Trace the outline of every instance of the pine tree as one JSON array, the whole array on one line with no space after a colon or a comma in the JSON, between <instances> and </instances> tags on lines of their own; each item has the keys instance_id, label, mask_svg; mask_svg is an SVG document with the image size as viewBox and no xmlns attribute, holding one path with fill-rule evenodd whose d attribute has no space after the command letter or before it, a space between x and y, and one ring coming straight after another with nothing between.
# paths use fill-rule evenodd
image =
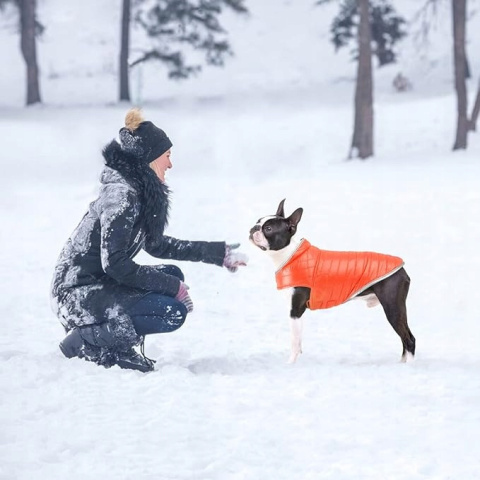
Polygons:
<instances>
[{"instance_id":1,"label":"pine tree","mask_svg":"<svg viewBox=\"0 0 480 480\"><path fill-rule=\"evenodd\" d=\"M202 70L201 61L189 61L188 51L192 52L197 51L202 53L206 64L216 66L223 66L227 57L233 54L231 46L228 40L227 33L220 23L220 16L227 7L236 13L243 14L249 12L245 6L245 0L154 0L147 3L141 0L134 19L154 42L154 46L146 51L138 58L132 62L131 66L150 60L158 60L167 66L169 78L176 79L186 78Z\"/></svg>"},{"instance_id":2,"label":"pine tree","mask_svg":"<svg viewBox=\"0 0 480 480\"><path fill-rule=\"evenodd\" d=\"M354 158L366 159L374 154L374 121L373 88L372 55L373 32L382 30L373 28L372 1L378 2L378 0L343 0L340 6L341 10L332 24L332 30L338 34L333 41L338 43L338 48L347 44L352 40L356 40L355 55L357 66L354 106L354 127L349 155L349 159ZM382 48L377 48L376 52L383 51L382 55L389 51L387 47L388 43L383 41ZM333 0L317 0L317 4L326 4Z\"/></svg>"},{"instance_id":3,"label":"pine tree","mask_svg":"<svg viewBox=\"0 0 480 480\"><path fill-rule=\"evenodd\" d=\"M404 19L398 15L389 0L371 0L369 3L369 13L372 47L372 53L378 58L379 67L396 62L395 44L407 35L405 28L406 23ZM342 0L339 12L333 21L330 30L332 36L331 40L337 50L353 43L352 56L355 60L358 58L358 46L356 42L360 18L359 6L357 0ZM327 3L330 0L319 0L319 4Z\"/></svg>"},{"instance_id":4,"label":"pine tree","mask_svg":"<svg viewBox=\"0 0 480 480\"><path fill-rule=\"evenodd\" d=\"M355 95L355 105L354 128L350 153L348 158L358 157L361 159L365 159L373 155L373 124L374 120L373 105L373 76L372 72L371 27L369 16L369 0L358 0L360 17L359 21L358 36L358 46L359 52L357 66L357 77Z\"/></svg>"}]
</instances>

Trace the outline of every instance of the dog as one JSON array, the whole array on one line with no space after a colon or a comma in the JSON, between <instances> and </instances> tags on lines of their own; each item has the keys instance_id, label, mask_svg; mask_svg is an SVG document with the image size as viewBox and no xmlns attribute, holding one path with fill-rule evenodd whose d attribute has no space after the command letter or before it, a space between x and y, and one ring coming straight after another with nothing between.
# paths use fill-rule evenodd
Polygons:
<instances>
[{"instance_id":1,"label":"dog","mask_svg":"<svg viewBox=\"0 0 480 480\"><path fill-rule=\"evenodd\" d=\"M285 198L279 204L276 214L260 218L250 230L249 238L252 243L270 256L275 264L277 289L292 288L290 317L291 333L291 350L288 362L294 363L302 351L302 316L308 307L312 310L329 308L339 305L357 297L362 297L367 300L367 306L371 307L382 304L387 320L401 339L403 348L401 361L405 362L414 358L416 342L407 322L406 300L411 280L404 268L404 261L398 257L372 252L344 252L321 250L313 246L305 238L298 242L294 237L304 209L298 208L287 218L284 213Z\"/></svg>"}]
</instances>

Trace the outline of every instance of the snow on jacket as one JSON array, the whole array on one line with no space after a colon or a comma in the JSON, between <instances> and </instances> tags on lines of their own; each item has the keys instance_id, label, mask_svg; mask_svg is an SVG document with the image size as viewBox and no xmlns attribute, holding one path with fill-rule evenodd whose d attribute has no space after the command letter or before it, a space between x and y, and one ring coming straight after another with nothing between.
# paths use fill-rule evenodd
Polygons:
<instances>
[{"instance_id":1,"label":"snow on jacket","mask_svg":"<svg viewBox=\"0 0 480 480\"><path fill-rule=\"evenodd\" d=\"M303 238L298 248L282 267L277 270L276 275L277 288L281 289L289 287L310 287L311 293L308 308L313 310L330 308L341 304L353 298L379 281L391 275L403 267L404 263L400 257L371 252L351 252L322 250L312 245Z\"/></svg>"},{"instance_id":2,"label":"snow on jacket","mask_svg":"<svg viewBox=\"0 0 480 480\"><path fill-rule=\"evenodd\" d=\"M132 323L124 309L150 291L173 297L177 294L180 284L179 278L163 273L163 266L138 265L132 258L142 249L159 259L198 261L222 266L225 253L225 242L183 241L164 235L163 231L168 222L168 189L155 175L148 165L129 168L135 160L122 150L117 142L113 141L104 150L106 165L101 177L101 188L97 199L90 204L89 209L61 251L55 270L52 286L52 307L67 331L73 327L109 321L118 331L118 335L128 343L134 340L135 335ZM150 210L145 208L144 190L155 199ZM156 224L146 217L147 213L154 219ZM152 229L153 222L156 230Z\"/></svg>"}]
</instances>

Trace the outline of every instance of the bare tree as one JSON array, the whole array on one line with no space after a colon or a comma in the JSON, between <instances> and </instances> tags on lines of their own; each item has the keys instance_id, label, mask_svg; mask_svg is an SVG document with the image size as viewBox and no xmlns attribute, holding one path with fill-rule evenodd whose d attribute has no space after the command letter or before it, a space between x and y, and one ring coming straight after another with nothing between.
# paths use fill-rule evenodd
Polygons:
<instances>
[{"instance_id":1,"label":"bare tree","mask_svg":"<svg viewBox=\"0 0 480 480\"><path fill-rule=\"evenodd\" d=\"M465 44L466 30L466 0L452 0L453 22L454 55L455 86L457 98L457 125L455 142L452 150L467 149L467 139L469 127L469 123L467 115L467 98L466 75L466 67L467 63L466 58Z\"/></svg>"},{"instance_id":2,"label":"bare tree","mask_svg":"<svg viewBox=\"0 0 480 480\"><path fill-rule=\"evenodd\" d=\"M480 80L479 82L476 98L474 104L469 122L469 130L472 131L476 131L476 126L480 111Z\"/></svg>"},{"instance_id":3,"label":"bare tree","mask_svg":"<svg viewBox=\"0 0 480 480\"><path fill-rule=\"evenodd\" d=\"M130 101L129 76L129 65L128 61L129 57L129 48L130 26L130 20L131 0L123 0L122 7L121 32L120 67L119 86L119 99L121 100Z\"/></svg>"},{"instance_id":4,"label":"bare tree","mask_svg":"<svg viewBox=\"0 0 480 480\"><path fill-rule=\"evenodd\" d=\"M365 159L373 155L373 122L374 118L373 105L373 85L372 62L371 39L371 32L369 14L369 0L357 0L358 2L360 17L358 31L358 60L355 101L354 130L349 158L360 157L358 158Z\"/></svg>"},{"instance_id":5,"label":"bare tree","mask_svg":"<svg viewBox=\"0 0 480 480\"><path fill-rule=\"evenodd\" d=\"M39 71L37 62L36 43L36 34L38 25L36 21L36 0L17 0L20 16L21 42L21 51L27 67L27 93L26 104L30 105L41 102L39 82Z\"/></svg>"}]
</instances>

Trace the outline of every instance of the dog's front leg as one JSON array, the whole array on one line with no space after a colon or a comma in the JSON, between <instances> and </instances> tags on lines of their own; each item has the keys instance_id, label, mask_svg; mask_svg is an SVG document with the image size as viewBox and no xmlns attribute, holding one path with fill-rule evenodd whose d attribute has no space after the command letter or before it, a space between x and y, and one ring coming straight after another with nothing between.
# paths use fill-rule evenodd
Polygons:
<instances>
[{"instance_id":1,"label":"dog's front leg","mask_svg":"<svg viewBox=\"0 0 480 480\"><path fill-rule=\"evenodd\" d=\"M310 289L305 287L295 287L292 294L290 318L291 334L291 351L288 363L294 363L302 352L302 344L303 322L301 318L307 307L307 303L310 297Z\"/></svg>"},{"instance_id":2,"label":"dog's front leg","mask_svg":"<svg viewBox=\"0 0 480 480\"><path fill-rule=\"evenodd\" d=\"M290 318L291 334L291 351L288 363L295 363L298 357L302 352L302 343L303 321L301 318L294 318Z\"/></svg>"}]
</instances>

